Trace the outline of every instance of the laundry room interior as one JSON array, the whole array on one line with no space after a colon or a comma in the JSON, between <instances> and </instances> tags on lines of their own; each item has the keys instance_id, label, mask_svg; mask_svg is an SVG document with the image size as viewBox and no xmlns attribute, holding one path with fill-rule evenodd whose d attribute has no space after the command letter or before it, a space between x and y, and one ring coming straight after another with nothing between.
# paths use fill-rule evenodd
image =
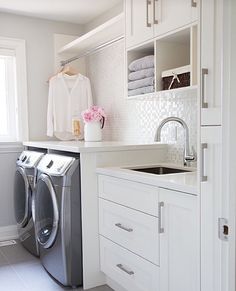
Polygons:
<instances>
[{"instance_id":1,"label":"laundry room interior","mask_svg":"<svg viewBox=\"0 0 236 291\"><path fill-rule=\"evenodd\" d=\"M73 0L0 0L0 291L60 291L64 290L117 291L236 291L236 198L236 130L236 88L236 0Z\"/></svg>"}]
</instances>

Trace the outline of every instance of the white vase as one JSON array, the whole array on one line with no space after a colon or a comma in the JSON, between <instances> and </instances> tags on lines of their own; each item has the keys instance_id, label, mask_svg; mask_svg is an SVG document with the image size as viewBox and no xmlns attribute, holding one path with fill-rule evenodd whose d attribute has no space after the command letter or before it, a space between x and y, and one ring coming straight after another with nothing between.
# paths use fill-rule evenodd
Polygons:
<instances>
[{"instance_id":1,"label":"white vase","mask_svg":"<svg viewBox=\"0 0 236 291\"><path fill-rule=\"evenodd\" d=\"M96 141L101 141L102 139L102 134L101 123L96 121L92 122L85 123L84 130L84 140L89 142Z\"/></svg>"}]
</instances>

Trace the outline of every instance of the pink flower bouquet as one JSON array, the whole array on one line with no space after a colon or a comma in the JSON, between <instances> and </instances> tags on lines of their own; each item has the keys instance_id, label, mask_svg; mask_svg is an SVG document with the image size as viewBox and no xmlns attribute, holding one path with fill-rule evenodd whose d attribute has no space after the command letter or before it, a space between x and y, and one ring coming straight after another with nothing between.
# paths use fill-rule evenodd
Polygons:
<instances>
[{"instance_id":1,"label":"pink flower bouquet","mask_svg":"<svg viewBox=\"0 0 236 291\"><path fill-rule=\"evenodd\" d=\"M106 117L106 116L105 112L103 108L98 106L91 106L90 108L82 112L82 117L85 123L96 122L100 122L101 124L101 128L103 128L105 123Z\"/></svg>"}]
</instances>

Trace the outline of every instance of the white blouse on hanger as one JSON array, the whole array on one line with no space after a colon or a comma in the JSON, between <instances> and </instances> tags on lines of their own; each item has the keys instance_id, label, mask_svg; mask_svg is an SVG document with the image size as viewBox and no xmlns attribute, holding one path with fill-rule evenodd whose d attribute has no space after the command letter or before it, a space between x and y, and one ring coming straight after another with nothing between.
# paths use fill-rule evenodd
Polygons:
<instances>
[{"instance_id":1,"label":"white blouse on hanger","mask_svg":"<svg viewBox=\"0 0 236 291\"><path fill-rule=\"evenodd\" d=\"M90 82L88 78L80 74L75 75L71 76L61 73L52 78L49 83L48 109L47 116L47 135L51 137L54 135L62 140L70 140L74 138L72 134L72 119L76 116L82 118L80 113L88 108L92 105L92 96Z\"/></svg>"}]
</instances>

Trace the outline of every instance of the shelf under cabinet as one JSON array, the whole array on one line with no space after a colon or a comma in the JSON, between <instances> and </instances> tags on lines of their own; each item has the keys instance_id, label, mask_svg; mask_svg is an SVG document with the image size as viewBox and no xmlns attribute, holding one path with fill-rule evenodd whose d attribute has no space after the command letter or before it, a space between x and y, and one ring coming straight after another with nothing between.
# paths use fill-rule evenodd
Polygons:
<instances>
[{"instance_id":1,"label":"shelf under cabinet","mask_svg":"<svg viewBox=\"0 0 236 291\"><path fill-rule=\"evenodd\" d=\"M65 53L76 54L81 55L91 50L115 39L124 36L124 15L125 14L121 13L92 30L86 33L80 37L71 42L64 46L59 50L59 54Z\"/></svg>"},{"instance_id":2,"label":"shelf under cabinet","mask_svg":"<svg viewBox=\"0 0 236 291\"><path fill-rule=\"evenodd\" d=\"M175 93L186 92L194 90L197 90L198 86L196 85L192 85L194 86L189 86L177 88L172 89L168 90L155 91L155 92L144 94L139 95L131 96L126 97L126 99L139 99L158 98L162 97L166 94Z\"/></svg>"}]
</instances>

